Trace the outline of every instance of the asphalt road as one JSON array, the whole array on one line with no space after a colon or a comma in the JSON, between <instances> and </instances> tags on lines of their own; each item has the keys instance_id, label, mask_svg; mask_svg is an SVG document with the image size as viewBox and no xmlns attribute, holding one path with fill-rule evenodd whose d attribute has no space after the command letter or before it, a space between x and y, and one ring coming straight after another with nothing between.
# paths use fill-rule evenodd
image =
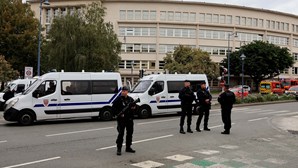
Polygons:
<instances>
[{"instance_id":1,"label":"asphalt road","mask_svg":"<svg viewBox=\"0 0 298 168\"><path fill-rule=\"evenodd\" d=\"M298 137L277 127L273 119L298 115L298 102L277 104L241 107L237 107L233 109L232 118L233 125L230 135L220 135L223 128L219 109L212 109L209 124L211 131L195 132L192 134L188 133L183 135L179 133L179 116L175 115L160 116L144 120L136 119L135 122L134 142L133 147L137 152L134 154L122 152L122 156L116 156L115 140L117 135L116 126L116 121L104 122L85 119L40 122L32 126L22 127L14 123L10 123L3 120L1 111L0 126L0 168L27 167L50 168L54 167L61 168L91 168L148 167L175 167L179 168L186 167L245 167L255 168L264 167L273 168L278 167L297 168L298 162L297 158L298 154ZM192 128L195 129L195 122L198 116L194 116Z\"/></svg>"}]
</instances>

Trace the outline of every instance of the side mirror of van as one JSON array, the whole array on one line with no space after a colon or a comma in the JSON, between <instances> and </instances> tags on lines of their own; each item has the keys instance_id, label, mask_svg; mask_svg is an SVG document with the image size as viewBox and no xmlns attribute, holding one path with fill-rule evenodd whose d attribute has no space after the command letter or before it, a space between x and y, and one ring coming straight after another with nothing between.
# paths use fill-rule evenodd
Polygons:
<instances>
[{"instance_id":1,"label":"side mirror of van","mask_svg":"<svg viewBox=\"0 0 298 168\"><path fill-rule=\"evenodd\" d=\"M37 98L39 97L39 93L40 91L39 90L35 90L32 94L32 97Z\"/></svg>"},{"instance_id":2,"label":"side mirror of van","mask_svg":"<svg viewBox=\"0 0 298 168\"><path fill-rule=\"evenodd\" d=\"M150 96L154 95L155 90L152 88L148 91L148 93Z\"/></svg>"}]
</instances>

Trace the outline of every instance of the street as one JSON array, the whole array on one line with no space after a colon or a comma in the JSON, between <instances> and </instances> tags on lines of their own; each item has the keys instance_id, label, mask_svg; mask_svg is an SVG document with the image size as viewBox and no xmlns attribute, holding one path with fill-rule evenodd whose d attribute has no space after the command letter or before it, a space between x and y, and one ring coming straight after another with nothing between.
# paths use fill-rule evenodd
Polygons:
<instances>
[{"instance_id":1,"label":"street","mask_svg":"<svg viewBox=\"0 0 298 168\"><path fill-rule=\"evenodd\" d=\"M50 168L54 167L61 168L87 168L160 167L192 168L207 167L227 168L231 167L256 168L278 168L282 167L291 168L297 168L298 162L297 158L298 152L298 139L297 135L298 125L296 122L296 132L293 128L288 132L284 122L288 122L289 117L298 119L297 102L290 103L261 105L253 106L235 107L232 111L232 121L233 123L230 135L223 135L219 133L223 130L220 111L217 106L211 109L209 123L210 132L206 131L182 134L179 133L179 121L180 117L176 115L156 116L149 119L136 119L132 148L136 150L135 154L125 153L125 146L123 147L121 156L117 156L115 142L117 136L116 125L116 121L103 122L86 119L66 120L39 122L32 126L25 127L19 126L15 123L6 122L3 118L3 112L0 112L0 168L27 167ZM193 116L192 130L195 130L195 124L198 116Z\"/></svg>"}]
</instances>

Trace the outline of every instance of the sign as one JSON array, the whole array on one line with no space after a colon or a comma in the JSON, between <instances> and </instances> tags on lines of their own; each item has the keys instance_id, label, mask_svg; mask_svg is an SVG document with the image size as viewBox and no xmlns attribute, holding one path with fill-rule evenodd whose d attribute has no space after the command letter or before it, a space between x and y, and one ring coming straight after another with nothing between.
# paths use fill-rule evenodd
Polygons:
<instances>
[{"instance_id":1,"label":"sign","mask_svg":"<svg viewBox=\"0 0 298 168\"><path fill-rule=\"evenodd\" d=\"M25 71L24 78L33 78L33 67L25 67Z\"/></svg>"}]
</instances>

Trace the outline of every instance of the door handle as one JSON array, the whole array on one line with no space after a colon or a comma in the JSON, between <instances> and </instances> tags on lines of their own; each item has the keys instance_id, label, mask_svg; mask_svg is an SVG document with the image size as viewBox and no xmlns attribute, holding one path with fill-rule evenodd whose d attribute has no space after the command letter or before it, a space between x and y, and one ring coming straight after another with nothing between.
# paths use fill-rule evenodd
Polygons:
<instances>
[{"instance_id":1,"label":"door handle","mask_svg":"<svg viewBox=\"0 0 298 168\"><path fill-rule=\"evenodd\" d=\"M161 96L161 98L165 98L165 96Z\"/></svg>"},{"instance_id":2,"label":"door handle","mask_svg":"<svg viewBox=\"0 0 298 168\"><path fill-rule=\"evenodd\" d=\"M51 101L57 101L57 99L51 99Z\"/></svg>"},{"instance_id":3,"label":"door handle","mask_svg":"<svg viewBox=\"0 0 298 168\"><path fill-rule=\"evenodd\" d=\"M170 98L174 98L174 96L170 96Z\"/></svg>"},{"instance_id":4,"label":"door handle","mask_svg":"<svg viewBox=\"0 0 298 168\"><path fill-rule=\"evenodd\" d=\"M71 101L70 100L69 98L67 98L63 100L67 101Z\"/></svg>"}]
</instances>

